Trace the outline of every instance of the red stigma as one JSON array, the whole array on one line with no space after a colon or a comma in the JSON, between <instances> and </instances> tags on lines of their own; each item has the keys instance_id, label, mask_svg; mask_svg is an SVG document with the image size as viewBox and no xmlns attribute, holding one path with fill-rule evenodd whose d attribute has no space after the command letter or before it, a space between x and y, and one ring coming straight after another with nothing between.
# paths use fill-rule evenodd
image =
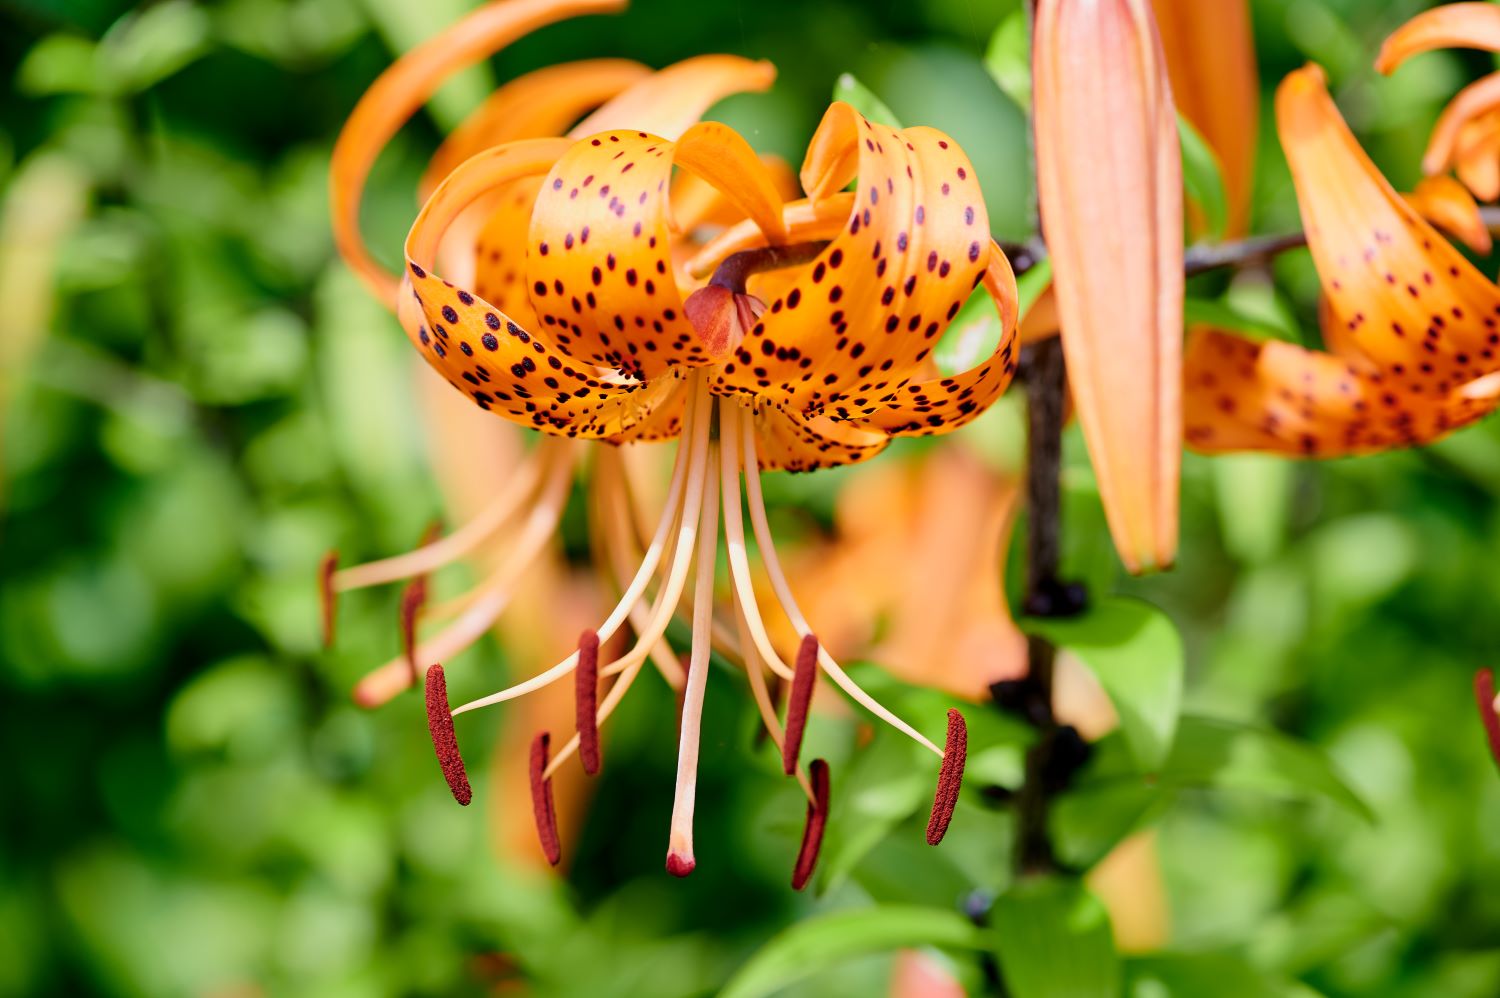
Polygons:
<instances>
[{"instance_id":1,"label":"red stigma","mask_svg":"<svg viewBox=\"0 0 1500 998\"><path fill-rule=\"evenodd\" d=\"M684 878L691 874L697 865L694 859L681 857L675 853L669 852L666 861L666 871L674 877Z\"/></svg>"},{"instance_id":2,"label":"red stigma","mask_svg":"<svg viewBox=\"0 0 1500 998\"><path fill-rule=\"evenodd\" d=\"M809 776L814 798L808 803L804 833L794 868L792 886L794 890L802 891L814 873L829 813L830 781L829 767L823 759L814 759L809 766Z\"/></svg>"},{"instance_id":3,"label":"red stigma","mask_svg":"<svg viewBox=\"0 0 1500 998\"><path fill-rule=\"evenodd\" d=\"M808 634L803 637L798 652L788 702L783 750L784 772L788 775L795 773L805 730L807 715L814 686L819 649L818 641L814 635Z\"/></svg>"},{"instance_id":4,"label":"red stigma","mask_svg":"<svg viewBox=\"0 0 1500 998\"><path fill-rule=\"evenodd\" d=\"M600 749L597 719L599 638L596 631L586 630L580 636L578 650L578 661L575 673L576 726L579 738L579 757L585 772L590 775L597 774L600 768Z\"/></svg>"},{"instance_id":5,"label":"red stigma","mask_svg":"<svg viewBox=\"0 0 1500 998\"><path fill-rule=\"evenodd\" d=\"M427 583L425 577L418 577L410 582L403 591L400 606L400 627L403 651L410 670L411 681L415 684L421 674L416 657L416 622L418 614L426 601L427 593Z\"/></svg>"},{"instance_id":6,"label":"red stigma","mask_svg":"<svg viewBox=\"0 0 1500 998\"><path fill-rule=\"evenodd\" d=\"M425 700L430 734L443 775L456 801L462 805L468 805L472 798L472 793L458 745L453 721L449 706L444 671L440 664L434 664L426 671Z\"/></svg>"},{"instance_id":7,"label":"red stigma","mask_svg":"<svg viewBox=\"0 0 1500 998\"><path fill-rule=\"evenodd\" d=\"M1500 766L1500 718L1495 709L1495 692L1494 677L1492 671L1486 668L1478 671L1475 676L1474 687L1477 703L1484 728L1486 732L1491 753Z\"/></svg>"},{"instance_id":8,"label":"red stigma","mask_svg":"<svg viewBox=\"0 0 1500 998\"><path fill-rule=\"evenodd\" d=\"M932 811L926 834L927 844L935 846L941 842L946 832L958 800L966 760L967 744L966 724L962 714L956 709L949 709L948 714L948 725L946 743Z\"/></svg>"},{"instance_id":9,"label":"red stigma","mask_svg":"<svg viewBox=\"0 0 1500 998\"><path fill-rule=\"evenodd\" d=\"M549 733L540 731L533 742L530 753L530 782L534 817L542 849L550 864L556 866L561 860L561 851L551 781L544 776L548 759Z\"/></svg>"},{"instance_id":10,"label":"red stigma","mask_svg":"<svg viewBox=\"0 0 1500 998\"><path fill-rule=\"evenodd\" d=\"M321 607L323 644L325 648L330 648L334 645L336 622L336 595L333 584L333 577L338 565L338 550L331 550L324 555L319 567L319 586Z\"/></svg>"}]
</instances>

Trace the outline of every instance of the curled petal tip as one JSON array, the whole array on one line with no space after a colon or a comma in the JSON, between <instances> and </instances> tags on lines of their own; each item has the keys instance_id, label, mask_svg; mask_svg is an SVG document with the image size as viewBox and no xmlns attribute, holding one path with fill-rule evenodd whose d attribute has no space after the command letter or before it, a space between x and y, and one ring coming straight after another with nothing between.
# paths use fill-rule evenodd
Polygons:
<instances>
[{"instance_id":1,"label":"curled petal tip","mask_svg":"<svg viewBox=\"0 0 1500 998\"><path fill-rule=\"evenodd\" d=\"M1386 38L1375 61L1375 68L1383 74L1390 74L1411 56L1443 48L1467 48L1500 51L1500 8L1488 2L1461 2L1440 5L1416 15Z\"/></svg>"},{"instance_id":2,"label":"curled petal tip","mask_svg":"<svg viewBox=\"0 0 1500 998\"><path fill-rule=\"evenodd\" d=\"M967 736L966 723L961 712L951 708L948 713L948 732L934 802L926 834L927 844L937 846L944 838L955 809L961 788L967 753Z\"/></svg>"},{"instance_id":3,"label":"curled petal tip","mask_svg":"<svg viewBox=\"0 0 1500 998\"><path fill-rule=\"evenodd\" d=\"M452 794L460 805L468 805L472 799L472 793L457 741L447 695L444 671L441 665L435 663L426 671L425 700L429 731L442 772Z\"/></svg>"}]
</instances>

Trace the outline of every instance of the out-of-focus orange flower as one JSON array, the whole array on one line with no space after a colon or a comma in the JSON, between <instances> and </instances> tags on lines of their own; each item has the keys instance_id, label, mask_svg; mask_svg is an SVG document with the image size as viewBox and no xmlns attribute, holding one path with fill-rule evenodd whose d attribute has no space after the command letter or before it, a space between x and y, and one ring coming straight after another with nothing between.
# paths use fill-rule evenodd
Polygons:
<instances>
[{"instance_id":1,"label":"out-of-focus orange flower","mask_svg":"<svg viewBox=\"0 0 1500 998\"><path fill-rule=\"evenodd\" d=\"M597 630L584 630L573 653L533 678L451 710L439 661L473 641L508 602L533 554L508 560L477 589L449 605L456 621L377 673L379 689L398 688L425 669L428 716L443 773L461 804L472 798L451 718L574 679L576 734L555 754L544 731L531 745L529 783L543 850L554 864L561 858L552 775L576 753L589 774L599 766L599 730L662 640L681 603L692 602L691 650L683 688L678 777L666 860L670 873L691 873L698 743L714 619L715 573L722 512L740 649L767 729L809 799L808 827L793 883L806 884L827 814L828 774L820 760L802 768L797 754L814 674L821 671L859 703L933 752L943 762L927 841L940 841L955 802L966 748L962 716L950 710L947 746L936 745L864 693L811 633L776 557L758 486L763 469L805 470L865 460L898 436L943 433L974 419L1004 390L1015 368L1016 288L1007 260L989 236L982 195L964 152L939 131L876 126L842 103L831 106L815 134L799 176L808 198L785 204L776 176L737 133L717 123L688 124L706 107L705 93L745 89L747 70L764 85L766 67L720 56L666 83L673 70L641 78L565 138L513 139L464 157L435 187L409 233L399 282L373 262L352 227L360 187L379 148L416 104L402 86L429 93L441 70L475 58L475 31L494 39L592 4L503 0L471 16L452 57L429 43L377 82L351 118L333 163L335 214L345 220L339 245L373 289L394 294L398 316L421 356L478 408L556 438L620 445L679 440L660 519L639 529L622 475L604 475L619 455L597 456L593 491L602 545L640 567L618 581L625 593ZM1000 309L1003 333L993 355L969 371L943 377L931 359L932 346L970 294L981 284ZM565 504L576 451L565 443L543 455L507 510L521 521L515 544L546 544ZM740 480L773 596L802 639L794 669L770 640L750 581ZM679 265L692 245L682 218L741 220L694 258L713 277L701 288ZM483 145L504 122L498 98L458 138ZM767 669L793 684L785 723L778 719L765 686ZM588 78L598 89L632 77L630 70L595 64ZM431 551L400 562L421 596ZM718 198L671 183L674 167L698 176ZM637 636L627 651L610 655L608 643L629 620ZM681 192L693 198L674 219L671 198ZM463 259L441 251L459 235ZM330 577L330 589L352 582L348 571Z\"/></svg>"},{"instance_id":2,"label":"out-of-focus orange flower","mask_svg":"<svg viewBox=\"0 0 1500 998\"><path fill-rule=\"evenodd\" d=\"M1325 292L1325 353L1277 341L1259 342L1212 330L1194 335L1189 342L1185 376L1186 439L1201 451L1262 450L1317 457L1362 453L1428 442L1485 415L1500 401L1500 290L1436 232L1386 181L1356 142L1328 94L1322 71L1311 65L1288 76L1277 93L1277 118L1313 257Z\"/></svg>"},{"instance_id":3,"label":"out-of-focus orange flower","mask_svg":"<svg viewBox=\"0 0 1500 998\"><path fill-rule=\"evenodd\" d=\"M1231 238L1243 235L1248 225L1258 128L1259 84L1248 0L1152 0L1176 107L1206 141L1219 160L1227 199L1228 215L1224 236Z\"/></svg>"},{"instance_id":4,"label":"out-of-focus orange flower","mask_svg":"<svg viewBox=\"0 0 1500 998\"><path fill-rule=\"evenodd\" d=\"M1487 76L1463 89L1445 108L1436 124L1423 160L1423 172L1436 176L1452 168L1480 201L1490 202L1500 198L1500 72ZM1380 72L1389 74L1414 55L1442 48L1470 48L1500 52L1500 7L1486 2L1463 2L1436 7L1419 14L1393 33L1384 43L1375 65Z\"/></svg>"},{"instance_id":5,"label":"out-of-focus orange flower","mask_svg":"<svg viewBox=\"0 0 1500 998\"><path fill-rule=\"evenodd\" d=\"M1147 0L1041 0L1037 8L1033 64L1035 123L1042 228L1053 261L1056 297L1072 393L1092 458L1111 531L1125 566L1135 573L1170 566L1176 554L1181 427L1180 397L1183 290L1182 181L1176 117L1160 44Z\"/></svg>"}]
</instances>

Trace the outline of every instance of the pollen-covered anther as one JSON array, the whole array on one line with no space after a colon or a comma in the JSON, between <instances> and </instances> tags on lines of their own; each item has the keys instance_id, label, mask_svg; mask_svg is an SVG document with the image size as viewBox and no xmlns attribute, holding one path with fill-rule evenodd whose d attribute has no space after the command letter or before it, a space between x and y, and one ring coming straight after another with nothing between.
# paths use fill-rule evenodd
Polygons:
<instances>
[{"instance_id":1,"label":"pollen-covered anther","mask_svg":"<svg viewBox=\"0 0 1500 998\"><path fill-rule=\"evenodd\" d=\"M600 767L600 748L597 718L598 690L598 665L599 637L595 630L585 630L580 637L578 648L578 662L575 672L576 723L579 740L579 757L586 774L596 775Z\"/></svg>"},{"instance_id":2,"label":"pollen-covered anther","mask_svg":"<svg viewBox=\"0 0 1500 998\"><path fill-rule=\"evenodd\" d=\"M933 806L926 834L926 840L930 846L939 844L946 833L959 797L966 760L967 748L967 736L966 723L961 713L956 709L949 709L948 714L948 725L946 742Z\"/></svg>"},{"instance_id":3,"label":"pollen-covered anther","mask_svg":"<svg viewBox=\"0 0 1500 998\"><path fill-rule=\"evenodd\" d=\"M339 557L337 550L331 550L324 555L319 567L319 585L323 643L325 648L332 648L335 638L337 599L333 578L337 569Z\"/></svg>"},{"instance_id":4,"label":"pollen-covered anther","mask_svg":"<svg viewBox=\"0 0 1500 998\"><path fill-rule=\"evenodd\" d=\"M400 627L403 653L407 662L413 684L420 678L420 670L416 656L416 620L427 599L427 582L424 576L411 581L403 591L400 604Z\"/></svg>"},{"instance_id":5,"label":"pollen-covered anther","mask_svg":"<svg viewBox=\"0 0 1500 998\"><path fill-rule=\"evenodd\" d=\"M532 744L529 761L530 783L534 817L542 850L551 865L556 866L562 857L551 781L545 776L550 738L548 732L539 732Z\"/></svg>"},{"instance_id":6,"label":"pollen-covered anther","mask_svg":"<svg viewBox=\"0 0 1500 998\"><path fill-rule=\"evenodd\" d=\"M434 664L426 670L425 701L430 734L443 775L456 801L462 805L468 805L472 799L472 792L460 752L448 700L444 671L440 664Z\"/></svg>"},{"instance_id":7,"label":"pollen-covered anther","mask_svg":"<svg viewBox=\"0 0 1500 998\"><path fill-rule=\"evenodd\" d=\"M1500 766L1500 701L1497 702L1493 672L1487 668L1478 671L1475 676L1474 685L1476 699L1481 718L1488 740L1490 752Z\"/></svg>"},{"instance_id":8,"label":"pollen-covered anther","mask_svg":"<svg viewBox=\"0 0 1500 998\"><path fill-rule=\"evenodd\" d=\"M796 772L801 744L803 739L810 702L815 683L819 650L819 643L814 635L808 633L802 639L796 660L788 701L783 748L784 773L790 775Z\"/></svg>"},{"instance_id":9,"label":"pollen-covered anther","mask_svg":"<svg viewBox=\"0 0 1500 998\"><path fill-rule=\"evenodd\" d=\"M808 803L804 833L794 869L792 880L793 889L801 891L809 881L815 869L828 817L830 794L830 776L828 764L823 759L814 759L809 767L809 779L812 790L812 798Z\"/></svg>"},{"instance_id":10,"label":"pollen-covered anther","mask_svg":"<svg viewBox=\"0 0 1500 998\"><path fill-rule=\"evenodd\" d=\"M737 292L716 284L709 284L690 295L683 303L684 313L696 332L700 342L708 353L717 357L727 355L734 351L766 310L766 304L752 295Z\"/></svg>"}]
</instances>

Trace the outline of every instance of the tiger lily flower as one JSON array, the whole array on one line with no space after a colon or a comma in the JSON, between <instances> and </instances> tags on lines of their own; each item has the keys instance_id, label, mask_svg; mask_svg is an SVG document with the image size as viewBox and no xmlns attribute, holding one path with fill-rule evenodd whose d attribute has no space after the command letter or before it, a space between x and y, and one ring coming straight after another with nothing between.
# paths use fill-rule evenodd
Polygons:
<instances>
[{"instance_id":1,"label":"tiger lily flower","mask_svg":"<svg viewBox=\"0 0 1500 998\"><path fill-rule=\"evenodd\" d=\"M332 643L338 592L406 580L401 602L402 654L370 672L353 692L360 705L377 707L421 677L417 662L450 658L482 637L511 602L525 570L538 559L557 528L580 455L577 443L548 437L520 462L484 508L447 537L429 536L415 551L340 570L334 553L325 558L322 570L325 642ZM701 56L655 72L629 60L603 59L569 63L529 73L497 89L436 151L421 184L428 195L453 168L481 150L516 139L555 136L586 113L575 134L637 121L667 136L677 136L717 100L734 92L765 89L775 76L770 64L728 56ZM365 182L380 150L447 77L542 24L582 13L618 10L623 3L594 0L508 0L484 6L397 61L377 79L352 113L336 145L332 165L332 214L337 245L351 268L371 292L395 308L399 279L376 262L364 244L358 223ZM521 323L537 324L512 249L490 235L525 225L539 177L492 191L457 221L444 242L444 267ZM486 579L472 590L444 603L428 606L428 575L445 564L495 551ZM722 209L717 198L700 198L675 220L690 231L703 216ZM681 682L683 672L664 646L653 651L652 660L670 681ZM452 618L439 640L417 641L421 619Z\"/></svg>"},{"instance_id":2,"label":"tiger lily flower","mask_svg":"<svg viewBox=\"0 0 1500 998\"><path fill-rule=\"evenodd\" d=\"M577 731L555 755L545 731L533 741L529 769L537 831L549 861L561 858L550 777L576 753L589 773L600 764L599 728L621 701L685 600L691 607L691 644L682 690L678 778L667 855L668 871L685 876L695 865L692 831L699 735L710 642L737 649L766 728L809 801L808 824L792 881L801 888L810 876L829 807L828 768L799 758L813 681L819 671L866 708L942 760L927 841L941 841L958 795L967 740L962 715L951 710L942 747L868 696L816 640L776 555L760 490L762 470L807 470L869 459L896 436L944 433L975 418L999 396L1013 376L1017 298L1009 263L990 237L985 206L969 160L951 139L929 128L891 129L868 122L847 105L834 104L817 130L799 176L807 198L785 203L771 171L729 127L703 122L664 136L644 106L626 122L594 115L569 138L520 138L478 151L448 173L427 201L407 237L402 275L370 282L395 291L398 317L423 359L481 409L560 441L591 440L618 447L665 439L678 442L663 511L639 544L639 564L615 607L566 659L523 682L451 709L438 652L472 641L474 607L410 656L424 673L429 724L443 773L461 804L471 799L453 717L574 678ZM1004 335L991 357L968 371L946 377L935 369L931 348L963 303L981 284L999 307ZM674 167L712 186L740 220L683 264L688 248L674 204ZM773 595L801 639L791 664L771 641L751 578L744 509ZM528 531L549 532L563 500L569 466L560 457L540 471L541 487L518 505ZM475 239L472 286L448 278L445 246L477 204L495 208ZM715 614L715 574L720 533L728 545L732 635ZM778 717L768 689L767 670L791 684L785 720ZM622 656L600 654L629 620L636 638ZM513 0L485 7L535 10L537 3Z\"/></svg>"},{"instance_id":3,"label":"tiger lily flower","mask_svg":"<svg viewBox=\"0 0 1500 998\"><path fill-rule=\"evenodd\" d=\"M1500 290L1397 194L1359 146L1328 95L1322 70L1310 65L1289 75L1277 92L1277 122L1296 189L1310 249L1324 288L1324 338L1330 353L1278 341L1256 341L1208 330L1190 337L1184 374L1187 441L1199 451L1261 450L1313 457L1351 455L1429 442L1479 418L1500 404Z\"/></svg>"},{"instance_id":4,"label":"tiger lily flower","mask_svg":"<svg viewBox=\"0 0 1500 998\"><path fill-rule=\"evenodd\" d=\"M1432 134L1423 161L1424 173L1437 176L1451 168L1480 201L1492 202L1500 198L1500 73L1493 73L1461 90L1442 112ZM1375 64L1381 73L1389 74L1414 55L1442 48L1471 48L1500 53L1500 9L1488 2L1468 2L1443 5L1419 14L1393 33L1384 43Z\"/></svg>"},{"instance_id":5,"label":"tiger lily flower","mask_svg":"<svg viewBox=\"0 0 1500 998\"><path fill-rule=\"evenodd\" d=\"M1117 551L1132 573L1169 567L1176 552L1181 429L1179 397L1183 286L1182 180L1176 117L1161 47L1147 0L1041 0L1037 7L1033 56L1035 128L1042 229L1053 261L1056 302L1071 388ZM1101 153L1109 160L1109 170L1096 169Z\"/></svg>"}]
</instances>

